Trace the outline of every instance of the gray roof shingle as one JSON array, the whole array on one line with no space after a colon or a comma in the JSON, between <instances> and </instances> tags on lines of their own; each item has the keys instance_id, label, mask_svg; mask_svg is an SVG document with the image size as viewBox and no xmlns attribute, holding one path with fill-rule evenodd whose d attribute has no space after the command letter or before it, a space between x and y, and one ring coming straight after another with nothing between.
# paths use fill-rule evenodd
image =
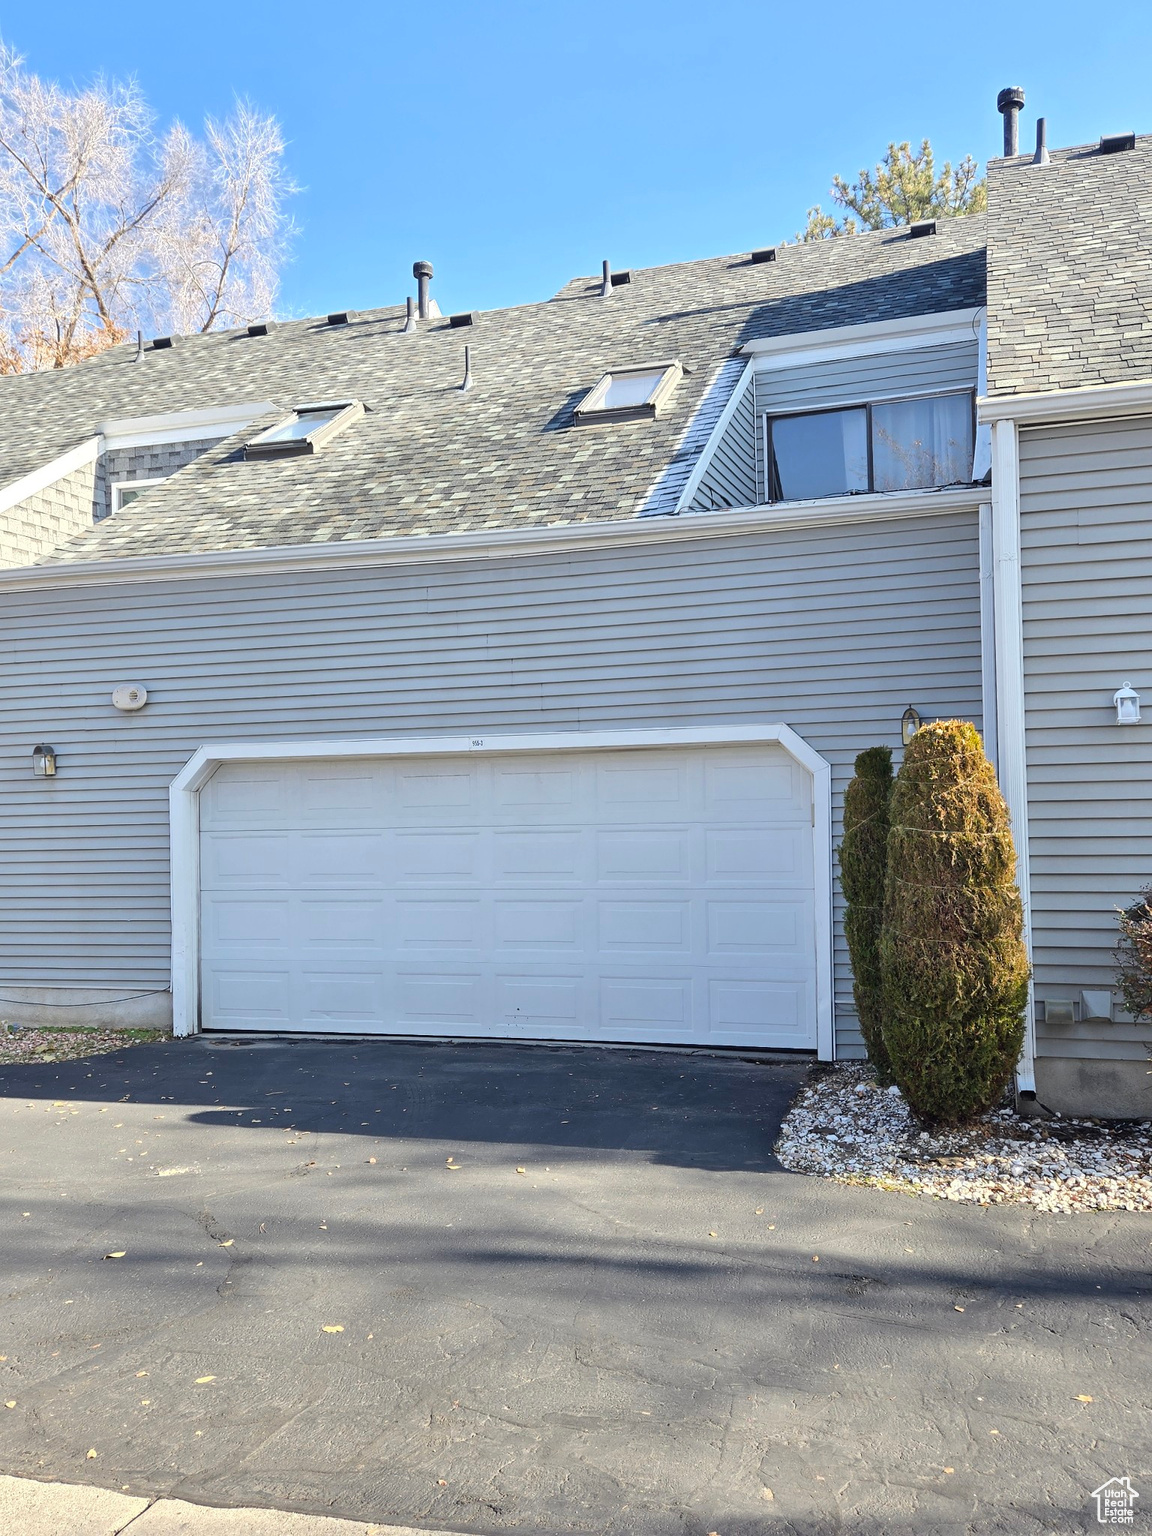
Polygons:
<instances>
[{"instance_id":1,"label":"gray roof shingle","mask_svg":"<svg viewBox=\"0 0 1152 1536\"><path fill-rule=\"evenodd\" d=\"M775 263L754 264L743 255L633 271L631 281L601 299L598 279L577 278L550 301L481 314L469 330L436 319L405 336L400 308L363 312L346 327L309 319L281 324L265 338L229 331L191 338L134 364L131 345L64 372L0 379L0 485L89 436L101 420L263 400L285 408L305 400L359 398L368 412L314 457L246 463L238 449L247 432L225 442L55 553L53 560L92 560L618 519L641 513L679 450L698 452L702 434L685 435L728 358L750 339L971 307L984 302L984 220L970 217L942 222L936 237L912 240L901 229L781 249ZM656 421L573 427L572 409L605 369L674 358L690 370ZM471 345L475 388L461 393L464 341Z\"/></svg>"},{"instance_id":2,"label":"gray roof shingle","mask_svg":"<svg viewBox=\"0 0 1152 1536\"><path fill-rule=\"evenodd\" d=\"M1132 150L1103 155L1095 145L1054 151L1048 166L1034 166L1024 157L990 163L988 228L989 394L1003 395L1120 382L1152 375L1152 137L1140 137Z\"/></svg>"}]
</instances>

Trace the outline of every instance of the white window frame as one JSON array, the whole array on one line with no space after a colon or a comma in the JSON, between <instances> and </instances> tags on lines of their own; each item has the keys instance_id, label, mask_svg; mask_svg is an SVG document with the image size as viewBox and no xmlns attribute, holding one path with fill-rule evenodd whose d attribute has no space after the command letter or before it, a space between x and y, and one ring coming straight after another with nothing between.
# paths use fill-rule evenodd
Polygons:
<instances>
[{"instance_id":1,"label":"white window frame","mask_svg":"<svg viewBox=\"0 0 1152 1536\"><path fill-rule=\"evenodd\" d=\"M244 445L244 456L246 460L300 456L314 454L353 421L364 414L364 405L355 399L329 402L311 402L294 407L277 421L264 428ZM309 415L321 416L328 411L337 412L329 420L320 420L314 430L301 437L274 440L270 435L284 426Z\"/></svg>"},{"instance_id":2,"label":"white window frame","mask_svg":"<svg viewBox=\"0 0 1152 1536\"><path fill-rule=\"evenodd\" d=\"M111 501L111 513L115 514L121 511L123 505L122 494L125 489L142 491L147 488L165 483L169 476L156 477L114 481L110 483Z\"/></svg>"},{"instance_id":3,"label":"white window frame","mask_svg":"<svg viewBox=\"0 0 1152 1536\"><path fill-rule=\"evenodd\" d=\"M321 759L496 754L775 743L811 775L813 798L812 824L817 1050L819 1060L835 1059L832 916L832 812L830 764L790 727L781 722L756 725L494 735L485 736L215 743L200 746L169 787L170 808L173 1030L178 1037L196 1034L200 1028L200 790L222 764L233 762L277 762Z\"/></svg>"},{"instance_id":4,"label":"white window frame","mask_svg":"<svg viewBox=\"0 0 1152 1536\"><path fill-rule=\"evenodd\" d=\"M657 362L614 368L603 374L596 384L575 409L574 419L577 425L614 421L646 420L656 417L683 375L683 369L678 359L670 362ZM613 380L640 375L657 374L661 374L647 400L635 405L608 407L603 403Z\"/></svg>"}]
</instances>

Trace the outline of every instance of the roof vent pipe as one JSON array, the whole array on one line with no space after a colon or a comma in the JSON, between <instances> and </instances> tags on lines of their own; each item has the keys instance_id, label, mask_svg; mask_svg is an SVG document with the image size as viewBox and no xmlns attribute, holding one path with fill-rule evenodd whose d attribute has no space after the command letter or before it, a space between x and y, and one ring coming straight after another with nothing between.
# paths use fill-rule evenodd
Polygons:
<instances>
[{"instance_id":1,"label":"roof vent pipe","mask_svg":"<svg viewBox=\"0 0 1152 1536\"><path fill-rule=\"evenodd\" d=\"M429 261L420 260L413 263L413 276L417 279L418 287L417 303L419 318L426 321L429 317L429 283L433 275L433 266Z\"/></svg>"},{"instance_id":2,"label":"roof vent pipe","mask_svg":"<svg viewBox=\"0 0 1152 1536\"><path fill-rule=\"evenodd\" d=\"M1009 87L1001 90L997 98L997 109L1004 117L1003 132L1003 153L1006 158L1018 155L1018 117L1025 101L1025 94L1021 87Z\"/></svg>"},{"instance_id":3,"label":"roof vent pipe","mask_svg":"<svg viewBox=\"0 0 1152 1536\"><path fill-rule=\"evenodd\" d=\"M417 328L416 323L416 308L414 299L409 295L406 300L406 322L403 328L402 334L409 334L415 332Z\"/></svg>"},{"instance_id":4,"label":"roof vent pipe","mask_svg":"<svg viewBox=\"0 0 1152 1536\"><path fill-rule=\"evenodd\" d=\"M460 386L461 391L468 391L472 389L473 383L470 354L470 346L465 346L465 371L463 380Z\"/></svg>"},{"instance_id":5,"label":"roof vent pipe","mask_svg":"<svg viewBox=\"0 0 1152 1536\"><path fill-rule=\"evenodd\" d=\"M1036 147L1032 164L1037 165L1049 165L1050 159L1046 139L1046 118L1042 117L1037 120L1036 129Z\"/></svg>"},{"instance_id":6,"label":"roof vent pipe","mask_svg":"<svg viewBox=\"0 0 1152 1536\"><path fill-rule=\"evenodd\" d=\"M602 269L602 279L601 296L606 297L610 295L612 289L611 270L609 261L604 259Z\"/></svg>"},{"instance_id":7,"label":"roof vent pipe","mask_svg":"<svg viewBox=\"0 0 1152 1536\"><path fill-rule=\"evenodd\" d=\"M144 343L142 330L137 330L137 343L135 356L133 360L136 363L142 362L144 354Z\"/></svg>"}]
</instances>

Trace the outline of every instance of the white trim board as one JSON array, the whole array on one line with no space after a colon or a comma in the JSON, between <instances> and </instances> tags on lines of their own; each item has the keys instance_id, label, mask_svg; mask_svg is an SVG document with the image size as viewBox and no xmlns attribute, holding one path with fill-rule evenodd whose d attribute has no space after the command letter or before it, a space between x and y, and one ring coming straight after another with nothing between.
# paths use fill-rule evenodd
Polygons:
<instances>
[{"instance_id":1,"label":"white trim board","mask_svg":"<svg viewBox=\"0 0 1152 1536\"><path fill-rule=\"evenodd\" d=\"M977 340L980 308L967 309L882 321L749 341L739 351L753 359L756 371L905 350L931 345L941 345Z\"/></svg>"},{"instance_id":2,"label":"white trim board","mask_svg":"<svg viewBox=\"0 0 1152 1536\"><path fill-rule=\"evenodd\" d=\"M27 588L84 586L111 583L203 578L457 560L539 556L620 547L844 525L961 512L975 512L988 491L980 486L955 490L913 491L836 497L729 511L713 511L680 515L636 515L623 520L546 527L395 537L331 543L51 564L0 571L0 592L15 592Z\"/></svg>"},{"instance_id":3,"label":"white trim board","mask_svg":"<svg viewBox=\"0 0 1152 1536\"><path fill-rule=\"evenodd\" d=\"M261 418L283 408L269 400L231 405L172 412L136 418L122 418L101 422L98 428L105 451L229 436Z\"/></svg>"},{"instance_id":4,"label":"white trim board","mask_svg":"<svg viewBox=\"0 0 1152 1536\"><path fill-rule=\"evenodd\" d=\"M221 764L231 762L278 762L323 759L612 750L775 742L812 775L815 909L817 1048L819 1059L832 1060L834 1055L831 768L828 762L786 724L780 722L761 725L493 735L469 737L370 738L205 744L199 748L172 782L170 792L173 1029L177 1037L198 1033L200 1013L199 936L199 791Z\"/></svg>"},{"instance_id":5,"label":"white trim board","mask_svg":"<svg viewBox=\"0 0 1152 1536\"><path fill-rule=\"evenodd\" d=\"M1147 380L999 396L981 396L977 398L977 415L980 422L1012 421L1021 424L1121 418L1127 416L1152 414L1152 380Z\"/></svg>"},{"instance_id":6,"label":"white trim board","mask_svg":"<svg viewBox=\"0 0 1152 1536\"><path fill-rule=\"evenodd\" d=\"M0 514L32 496L40 492L77 469L94 462L99 456L102 446L100 437L93 437L84 441L64 454L0 489Z\"/></svg>"},{"instance_id":7,"label":"white trim board","mask_svg":"<svg viewBox=\"0 0 1152 1536\"><path fill-rule=\"evenodd\" d=\"M1018 433L1015 423L1003 420L994 423L992 435L993 473L991 515L998 777L1009 812L1017 856L1017 880L1023 907L1024 935L1030 967L1032 959L1028 797L1026 762L1022 595L1020 561ZM1022 1091L1035 1091L1035 1004L1030 980L1023 1047L1016 1071L1017 1086Z\"/></svg>"}]
</instances>

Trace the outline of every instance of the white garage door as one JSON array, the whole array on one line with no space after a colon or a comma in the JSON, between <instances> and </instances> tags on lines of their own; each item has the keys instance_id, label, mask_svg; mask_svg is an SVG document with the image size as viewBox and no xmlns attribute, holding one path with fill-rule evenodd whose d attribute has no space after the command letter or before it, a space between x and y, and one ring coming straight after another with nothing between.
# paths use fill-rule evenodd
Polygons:
<instances>
[{"instance_id":1,"label":"white garage door","mask_svg":"<svg viewBox=\"0 0 1152 1536\"><path fill-rule=\"evenodd\" d=\"M776 745L230 764L220 767L201 793L202 1025L208 1029L450 1035L815 1048L816 974L811 776Z\"/></svg>"}]
</instances>

